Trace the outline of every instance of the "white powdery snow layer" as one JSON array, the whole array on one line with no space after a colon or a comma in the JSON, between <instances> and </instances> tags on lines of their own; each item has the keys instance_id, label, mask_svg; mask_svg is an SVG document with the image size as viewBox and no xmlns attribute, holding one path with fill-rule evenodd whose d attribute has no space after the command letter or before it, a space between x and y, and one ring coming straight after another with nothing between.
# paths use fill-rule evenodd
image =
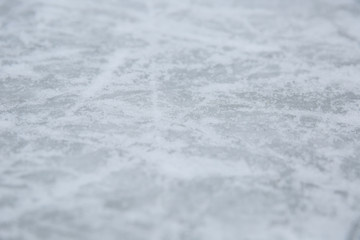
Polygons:
<instances>
[{"instance_id":1,"label":"white powdery snow layer","mask_svg":"<svg viewBox=\"0 0 360 240\"><path fill-rule=\"evenodd\" d=\"M0 240L360 240L360 1L356 0L14 0L0 0Z\"/></svg>"}]
</instances>

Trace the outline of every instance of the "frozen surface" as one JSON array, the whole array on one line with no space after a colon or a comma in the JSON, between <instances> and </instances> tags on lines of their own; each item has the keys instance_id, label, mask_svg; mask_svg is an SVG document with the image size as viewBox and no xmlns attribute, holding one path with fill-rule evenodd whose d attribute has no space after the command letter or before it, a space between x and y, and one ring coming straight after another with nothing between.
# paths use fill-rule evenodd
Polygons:
<instances>
[{"instance_id":1,"label":"frozen surface","mask_svg":"<svg viewBox=\"0 0 360 240\"><path fill-rule=\"evenodd\" d=\"M0 0L0 240L343 240L360 240L360 1L350 0L142 0Z\"/></svg>"}]
</instances>

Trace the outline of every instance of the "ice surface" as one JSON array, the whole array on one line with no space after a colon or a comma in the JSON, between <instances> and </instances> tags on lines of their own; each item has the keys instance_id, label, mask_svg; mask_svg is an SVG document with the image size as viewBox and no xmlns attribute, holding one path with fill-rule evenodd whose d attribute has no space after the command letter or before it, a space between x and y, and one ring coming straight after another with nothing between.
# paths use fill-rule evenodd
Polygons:
<instances>
[{"instance_id":1,"label":"ice surface","mask_svg":"<svg viewBox=\"0 0 360 240\"><path fill-rule=\"evenodd\" d=\"M360 1L348 0L102 0L0 0L0 240L303 240L360 240Z\"/></svg>"}]
</instances>

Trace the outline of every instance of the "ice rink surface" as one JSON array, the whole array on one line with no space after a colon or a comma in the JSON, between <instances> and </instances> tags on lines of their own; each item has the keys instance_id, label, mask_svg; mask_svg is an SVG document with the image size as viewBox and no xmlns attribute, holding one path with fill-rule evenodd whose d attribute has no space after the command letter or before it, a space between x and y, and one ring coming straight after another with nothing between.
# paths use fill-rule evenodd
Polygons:
<instances>
[{"instance_id":1,"label":"ice rink surface","mask_svg":"<svg viewBox=\"0 0 360 240\"><path fill-rule=\"evenodd\" d=\"M360 240L360 1L350 0L78 0L0 0L0 240Z\"/></svg>"}]
</instances>

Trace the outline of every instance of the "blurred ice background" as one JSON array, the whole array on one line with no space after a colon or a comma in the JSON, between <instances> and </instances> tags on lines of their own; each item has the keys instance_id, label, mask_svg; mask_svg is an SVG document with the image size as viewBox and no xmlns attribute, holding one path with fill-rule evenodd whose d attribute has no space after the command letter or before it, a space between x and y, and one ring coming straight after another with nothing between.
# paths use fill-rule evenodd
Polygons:
<instances>
[{"instance_id":1,"label":"blurred ice background","mask_svg":"<svg viewBox=\"0 0 360 240\"><path fill-rule=\"evenodd\" d=\"M59 0L0 0L0 240L304 240L360 240L360 2L352 0Z\"/></svg>"}]
</instances>

